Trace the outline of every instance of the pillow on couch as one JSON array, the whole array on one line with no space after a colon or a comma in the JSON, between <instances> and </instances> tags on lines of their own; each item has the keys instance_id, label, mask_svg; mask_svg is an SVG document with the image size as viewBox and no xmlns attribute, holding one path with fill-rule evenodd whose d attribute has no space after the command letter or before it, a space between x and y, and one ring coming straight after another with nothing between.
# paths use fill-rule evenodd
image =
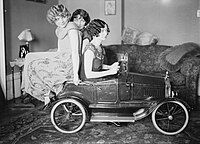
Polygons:
<instances>
[{"instance_id":1,"label":"pillow on couch","mask_svg":"<svg viewBox=\"0 0 200 144\"><path fill-rule=\"evenodd\" d=\"M140 32L139 30L135 28L128 27L124 29L122 37L122 42L123 40L124 44L135 44L137 36L141 33Z\"/></svg>"},{"instance_id":2,"label":"pillow on couch","mask_svg":"<svg viewBox=\"0 0 200 144\"><path fill-rule=\"evenodd\" d=\"M139 30L135 28L128 27L124 29L122 37L122 42L123 40L124 44L135 44L143 46L148 45L156 45L158 42L158 37L148 32L142 32Z\"/></svg>"},{"instance_id":3,"label":"pillow on couch","mask_svg":"<svg viewBox=\"0 0 200 144\"><path fill-rule=\"evenodd\" d=\"M146 45L156 45L158 42L158 37L157 37L154 35L148 32L143 32L141 33L137 36L135 44L143 46Z\"/></svg>"}]
</instances>

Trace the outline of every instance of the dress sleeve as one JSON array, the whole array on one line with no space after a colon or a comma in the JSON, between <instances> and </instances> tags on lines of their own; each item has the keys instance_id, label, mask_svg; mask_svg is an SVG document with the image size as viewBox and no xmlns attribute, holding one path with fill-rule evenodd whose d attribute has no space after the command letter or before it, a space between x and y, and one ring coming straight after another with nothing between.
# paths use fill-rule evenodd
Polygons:
<instances>
[{"instance_id":1,"label":"dress sleeve","mask_svg":"<svg viewBox=\"0 0 200 144\"><path fill-rule=\"evenodd\" d=\"M79 30L77 26L74 22L69 22L66 28L68 29L68 31L72 29L74 29Z\"/></svg>"},{"instance_id":2,"label":"dress sleeve","mask_svg":"<svg viewBox=\"0 0 200 144\"><path fill-rule=\"evenodd\" d=\"M84 54L87 50L91 50L95 55L95 47L89 43L90 44L86 45L84 52Z\"/></svg>"},{"instance_id":3,"label":"dress sleeve","mask_svg":"<svg viewBox=\"0 0 200 144\"><path fill-rule=\"evenodd\" d=\"M65 37L68 33L69 30L74 29L78 30L78 27L74 24L76 23L70 22L69 22L65 28L63 28L57 27L55 32L57 37L59 38L57 39L61 39L65 38Z\"/></svg>"}]
</instances>

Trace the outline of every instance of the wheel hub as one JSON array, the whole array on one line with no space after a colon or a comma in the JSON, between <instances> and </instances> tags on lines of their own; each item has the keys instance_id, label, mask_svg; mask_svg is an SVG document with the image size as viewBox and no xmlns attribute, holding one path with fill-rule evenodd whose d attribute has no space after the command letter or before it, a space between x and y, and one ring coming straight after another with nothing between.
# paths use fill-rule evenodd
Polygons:
<instances>
[{"instance_id":1,"label":"wheel hub","mask_svg":"<svg viewBox=\"0 0 200 144\"><path fill-rule=\"evenodd\" d=\"M169 115L168 118L169 120L173 120L173 116L171 115Z\"/></svg>"}]
</instances>

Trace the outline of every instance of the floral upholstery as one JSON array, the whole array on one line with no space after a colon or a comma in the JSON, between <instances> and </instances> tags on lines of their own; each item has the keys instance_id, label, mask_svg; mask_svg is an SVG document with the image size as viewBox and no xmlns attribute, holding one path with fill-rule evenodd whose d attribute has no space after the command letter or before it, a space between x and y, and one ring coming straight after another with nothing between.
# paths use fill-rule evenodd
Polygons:
<instances>
[{"instance_id":1,"label":"floral upholstery","mask_svg":"<svg viewBox=\"0 0 200 144\"><path fill-rule=\"evenodd\" d=\"M127 44L123 45L113 45L105 46L107 58L107 62L110 64L116 61L117 61L117 53L128 53L129 57L129 71L133 72L146 73L165 73L166 70L161 67L159 61L159 57L160 53L170 47L168 46L163 46L159 45L151 46L140 46L132 44Z\"/></svg>"},{"instance_id":2,"label":"floral upholstery","mask_svg":"<svg viewBox=\"0 0 200 144\"><path fill-rule=\"evenodd\" d=\"M119 44L117 45L112 45L104 46L104 47L106 51L107 59L107 63L110 64L116 61L117 61L117 54L120 53L128 53L129 57L129 65L128 63L129 71L131 72L146 73L154 75L155 74L162 74L164 75L167 70L166 67L162 67L162 62L160 58L163 53L173 47L169 46L161 45L138 46L140 45L130 44L125 44L121 45ZM178 67L174 67L173 71L170 71L170 80L173 86L180 96L192 106L196 106L197 102L196 100L197 98L197 80L200 68L200 58L197 56L189 55L191 56L184 57L184 59L182 59L180 64L178 64Z\"/></svg>"}]
</instances>

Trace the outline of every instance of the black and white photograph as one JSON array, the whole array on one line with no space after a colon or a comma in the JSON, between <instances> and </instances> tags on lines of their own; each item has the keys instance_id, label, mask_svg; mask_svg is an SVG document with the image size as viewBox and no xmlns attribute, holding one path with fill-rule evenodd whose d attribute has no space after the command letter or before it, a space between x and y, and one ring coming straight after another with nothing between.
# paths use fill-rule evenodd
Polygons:
<instances>
[{"instance_id":1,"label":"black and white photograph","mask_svg":"<svg viewBox=\"0 0 200 144\"><path fill-rule=\"evenodd\" d=\"M200 0L0 0L0 132L0 144L200 144L200 22Z\"/></svg>"}]
</instances>

